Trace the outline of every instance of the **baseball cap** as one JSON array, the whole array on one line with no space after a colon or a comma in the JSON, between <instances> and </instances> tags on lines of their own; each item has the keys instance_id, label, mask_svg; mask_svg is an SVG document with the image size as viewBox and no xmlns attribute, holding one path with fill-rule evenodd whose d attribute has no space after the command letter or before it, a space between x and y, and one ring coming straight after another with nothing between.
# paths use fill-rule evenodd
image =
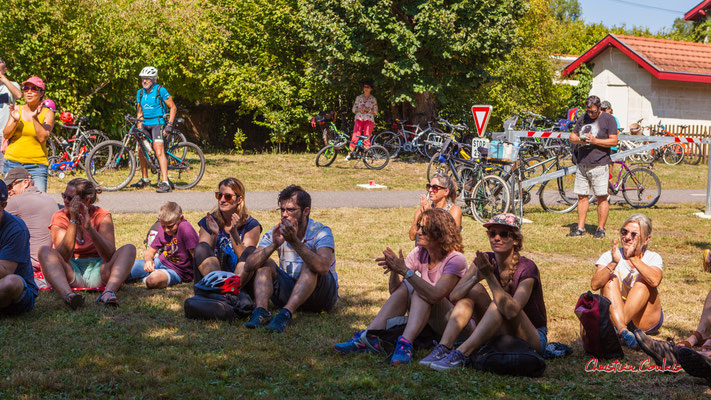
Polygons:
<instances>
[{"instance_id":1,"label":"baseball cap","mask_svg":"<svg viewBox=\"0 0 711 400\"><path fill-rule=\"evenodd\" d=\"M43 90L47 90L46 89L45 85L42 79L36 76L32 76L26 80L21 84L24 85L27 83L30 83L35 85L35 86L39 87Z\"/></svg>"},{"instance_id":2,"label":"baseball cap","mask_svg":"<svg viewBox=\"0 0 711 400\"><path fill-rule=\"evenodd\" d=\"M518 217L511 213L505 213L494 216L489 222L482 225L486 228L495 225L501 225L510 227L516 230L520 230L521 223Z\"/></svg>"},{"instance_id":3,"label":"baseball cap","mask_svg":"<svg viewBox=\"0 0 711 400\"><path fill-rule=\"evenodd\" d=\"M18 180L32 179L32 177L28 170L22 167L14 167L6 174L5 179L6 185L11 186Z\"/></svg>"},{"instance_id":4,"label":"baseball cap","mask_svg":"<svg viewBox=\"0 0 711 400\"><path fill-rule=\"evenodd\" d=\"M8 198L8 191L7 186L3 180L0 180L0 201L6 201Z\"/></svg>"},{"instance_id":5,"label":"baseball cap","mask_svg":"<svg viewBox=\"0 0 711 400\"><path fill-rule=\"evenodd\" d=\"M608 101L606 100L601 102L601 108L603 109L607 109L611 108L611 103Z\"/></svg>"}]
</instances>

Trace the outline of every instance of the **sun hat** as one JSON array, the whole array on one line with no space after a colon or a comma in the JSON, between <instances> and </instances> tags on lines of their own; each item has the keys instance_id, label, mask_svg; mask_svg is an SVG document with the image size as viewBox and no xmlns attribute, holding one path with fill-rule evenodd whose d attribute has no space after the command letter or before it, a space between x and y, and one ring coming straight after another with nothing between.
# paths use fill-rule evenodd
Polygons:
<instances>
[{"instance_id":1,"label":"sun hat","mask_svg":"<svg viewBox=\"0 0 711 400\"><path fill-rule=\"evenodd\" d=\"M46 91L46 88L44 83L42 79L36 76L32 76L26 80L21 84L24 85L27 83L31 83L40 88L44 91Z\"/></svg>"},{"instance_id":2,"label":"sun hat","mask_svg":"<svg viewBox=\"0 0 711 400\"><path fill-rule=\"evenodd\" d=\"M516 230L520 230L521 223L518 217L511 213L504 213L495 216L488 222L482 225L486 228L488 228L491 226L496 225L500 225L510 227Z\"/></svg>"}]
</instances>

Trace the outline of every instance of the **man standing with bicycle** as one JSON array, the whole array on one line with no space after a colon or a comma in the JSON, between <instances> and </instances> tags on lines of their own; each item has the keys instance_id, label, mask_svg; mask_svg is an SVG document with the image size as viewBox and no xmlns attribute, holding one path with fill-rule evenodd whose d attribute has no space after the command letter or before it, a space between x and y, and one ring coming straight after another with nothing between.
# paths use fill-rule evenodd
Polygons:
<instances>
[{"instance_id":1,"label":"man standing with bicycle","mask_svg":"<svg viewBox=\"0 0 711 400\"><path fill-rule=\"evenodd\" d=\"M167 89L156 83L158 72L155 67L147 66L140 73L142 88L137 91L137 118L143 121L138 123L137 128L153 139L153 147L159 164L162 181L158 183L156 192L161 193L172 192L172 187L167 175L167 160L164 150L163 132L161 128L165 123L164 116L166 112L165 105L170 109L169 119L165 129L171 130L177 112L177 108ZM148 177L148 164L143 152L139 151L139 156L142 178L130 187L142 188L150 184Z\"/></svg>"},{"instance_id":2,"label":"man standing with bicycle","mask_svg":"<svg viewBox=\"0 0 711 400\"><path fill-rule=\"evenodd\" d=\"M607 192L611 147L617 146L617 125L612 115L602 111L600 98L594 95L588 97L585 102L586 113L578 119L569 139L572 144L579 145L572 156L576 159L577 168L574 191L578 198L578 223L567 236L581 236L585 234L585 220L589 205L588 197L592 188L597 200L598 225L594 234L594 238L605 238L605 226L609 211L609 204Z\"/></svg>"}]
</instances>

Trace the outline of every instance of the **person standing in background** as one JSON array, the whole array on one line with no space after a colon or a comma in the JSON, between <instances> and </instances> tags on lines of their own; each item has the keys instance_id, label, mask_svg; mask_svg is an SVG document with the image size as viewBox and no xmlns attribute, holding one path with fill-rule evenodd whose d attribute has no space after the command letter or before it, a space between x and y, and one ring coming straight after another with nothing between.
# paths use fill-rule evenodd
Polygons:
<instances>
[{"instance_id":1,"label":"person standing in background","mask_svg":"<svg viewBox=\"0 0 711 400\"><path fill-rule=\"evenodd\" d=\"M10 113L9 105L14 105L16 100L22 97L22 92L18 83L9 80L6 75L7 73L7 67L5 61L0 58L0 142L2 139L2 130L7 123ZM3 169L4 155L0 151L0 171L4 170Z\"/></svg>"}]
</instances>

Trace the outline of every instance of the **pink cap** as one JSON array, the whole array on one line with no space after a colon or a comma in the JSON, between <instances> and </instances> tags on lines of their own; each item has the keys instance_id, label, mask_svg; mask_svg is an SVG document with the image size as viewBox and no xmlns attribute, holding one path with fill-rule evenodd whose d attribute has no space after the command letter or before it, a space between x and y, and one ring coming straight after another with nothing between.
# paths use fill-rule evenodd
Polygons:
<instances>
[{"instance_id":1,"label":"pink cap","mask_svg":"<svg viewBox=\"0 0 711 400\"><path fill-rule=\"evenodd\" d=\"M34 84L35 86L39 87L43 90L46 90L45 85L42 79L36 76L33 76L21 83L24 85L28 83Z\"/></svg>"}]
</instances>

